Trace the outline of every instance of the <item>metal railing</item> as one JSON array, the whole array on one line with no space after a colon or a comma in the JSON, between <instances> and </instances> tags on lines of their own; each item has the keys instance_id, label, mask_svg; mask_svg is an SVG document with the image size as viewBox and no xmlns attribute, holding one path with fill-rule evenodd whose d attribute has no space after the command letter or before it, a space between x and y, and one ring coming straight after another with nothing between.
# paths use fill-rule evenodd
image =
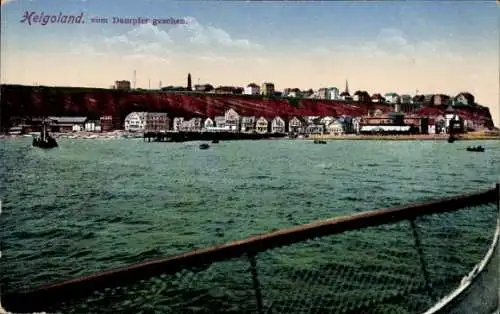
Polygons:
<instances>
[{"instance_id":1,"label":"metal railing","mask_svg":"<svg viewBox=\"0 0 500 314\"><path fill-rule=\"evenodd\" d=\"M498 244L500 184L495 189L433 201L361 213L349 216L330 219L256 236L243 240L78 278L28 291L6 293L2 303L5 308L15 312L43 311L69 313L147 313L151 312L170 313L421 313L491 313L498 308Z\"/></svg>"}]
</instances>

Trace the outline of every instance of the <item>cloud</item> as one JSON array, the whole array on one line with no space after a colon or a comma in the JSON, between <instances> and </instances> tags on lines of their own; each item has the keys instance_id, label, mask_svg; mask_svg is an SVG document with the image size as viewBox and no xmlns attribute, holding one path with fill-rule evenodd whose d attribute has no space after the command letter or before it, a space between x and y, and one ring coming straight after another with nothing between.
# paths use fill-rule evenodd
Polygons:
<instances>
[{"instance_id":1,"label":"cloud","mask_svg":"<svg viewBox=\"0 0 500 314\"><path fill-rule=\"evenodd\" d=\"M214 54L211 54L207 55L199 56L198 59L203 61L207 61L212 63L216 62L221 63L233 63L234 61L235 60L226 57L213 55Z\"/></svg>"},{"instance_id":2,"label":"cloud","mask_svg":"<svg viewBox=\"0 0 500 314\"><path fill-rule=\"evenodd\" d=\"M159 57L148 54L143 54L137 53L139 54L131 54L124 57L125 60L129 60L134 61L134 60L145 61L146 63L161 64L161 63L170 64L171 60L167 58L163 57Z\"/></svg>"},{"instance_id":3,"label":"cloud","mask_svg":"<svg viewBox=\"0 0 500 314\"><path fill-rule=\"evenodd\" d=\"M252 49L259 49L261 46L246 39L235 39L228 33L225 30L211 26L202 26L194 17L185 17L187 24L182 24L177 27L170 30L169 33L176 42L185 43L183 44L189 43L194 45L209 46L213 48L215 47L230 48L236 48L245 50Z\"/></svg>"},{"instance_id":4,"label":"cloud","mask_svg":"<svg viewBox=\"0 0 500 314\"><path fill-rule=\"evenodd\" d=\"M385 28L381 30L377 36L377 43L384 45L395 47L407 47L409 44L404 34L401 30L390 28Z\"/></svg>"},{"instance_id":5,"label":"cloud","mask_svg":"<svg viewBox=\"0 0 500 314\"><path fill-rule=\"evenodd\" d=\"M460 56L454 53L447 42L443 40L425 41L411 41L402 30L393 28L385 28L380 30L377 36L372 40L349 43L333 44L330 46L320 46L313 49L311 53L318 55L330 55L334 54L355 55L368 58L386 58L398 61L418 62L433 57L439 57L457 60L461 60Z\"/></svg>"},{"instance_id":6,"label":"cloud","mask_svg":"<svg viewBox=\"0 0 500 314\"><path fill-rule=\"evenodd\" d=\"M126 55L141 55L145 57L149 55L153 58L165 58L173 54L170 48L174 42L170 37L167 32L161 30L157 27L150 24L143 24L138 27L122 35L105 38L102 40L104 43L104 48L106 53L121 52Z\"/></svg>"},{"instance_id":7,"label":"cloud","mask_svg":"<svg viewBox=\"0 0 500 314\"><path fill-rule=\"evenodd\" d=\"M79 49L83 51L94 50L109 54L114 53L130 57L135 57L140 56L145 59L166 60L175 55L203 55L198 59L208 61L219 61L229 62L229 60L221 55L225 54L250 52L259 50L261 46L247 39L235 38L222 29L211 26L203 26L194 17L187 17L183 19L188 23L179 24L164 30L162 26L150 24L142 24L131 30L121 34L96 40L89 39L85 41L85 45L92 45L93 49Z\"/></svg>"},{"instance_id":8,"label":"cloud","mask_svg":"<svg viewBox=\"0 0 500 314\"><path fill-rule=\"evenodd\" d=\"M376 42L372 43L373 52L385 55L391 57L391 56L399 58L403 60L416 62L431 58L445 58L457 61L461 60L460 56L454 53L449 43L445 40L419 41L411 41L404 32L398 29L386 28L379 32Z\"/></svg>"}]
</instances>

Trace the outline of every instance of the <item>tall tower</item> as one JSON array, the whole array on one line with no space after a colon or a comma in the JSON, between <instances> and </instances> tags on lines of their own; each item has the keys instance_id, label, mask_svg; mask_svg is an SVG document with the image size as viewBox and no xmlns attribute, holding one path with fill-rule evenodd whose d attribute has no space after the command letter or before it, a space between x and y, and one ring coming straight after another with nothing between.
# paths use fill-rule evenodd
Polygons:
<instances>
[{"instance_id":1,"label":"tall tower","mask_svg":"<svg viewBox=\"0 0 500 314\"><path fill-rule=\"evenodd\" d=\"M349 80L346 80L345 91L345 92L349 94L348 81Z\"/></svg>"},{"instance_id":2,"label":"tall tower","mask_svg":"<svg viewBox=\"0 0 500 314\"><path fill-rule=\"evenodd\" d=\"M187 83L187 88L188 90L192 90L191 74L189 73L188 72Z\"/></svg>"}]
</instances>

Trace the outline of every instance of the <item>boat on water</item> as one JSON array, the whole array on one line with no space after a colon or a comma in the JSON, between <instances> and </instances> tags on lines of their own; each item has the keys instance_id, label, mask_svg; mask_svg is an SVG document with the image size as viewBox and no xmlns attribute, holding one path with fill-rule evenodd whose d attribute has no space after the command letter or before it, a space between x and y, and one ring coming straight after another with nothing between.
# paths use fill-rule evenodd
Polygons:
<instances>
[{"instance_id":1,"label":"boat on water","mask_svg":"<svg viewBox=\"0 0 500 314\"><path fill-rule=\"evenodd\" d=\"M218 139L214 139L210 142L215 143L219 143L219 140Z\"/></svg>"},{"instance_id":2,"label":"boat on water","mask_svg":"<svg viewBox=\"0 0 500 314\"><path fill-rule=\"evenodd\" d=\"M327 142L323 140L314 140L314 142L312 143L317 144L327 144Z\"/></svg>"},{"instance_id":3,"label":"boat on water","mask_svg":"<svg viewBox=\"0 0 500 314\"><path fill-rule=\"evenodd\" d=\"M33 146L46 149L58 147L57 141L49 134L47 128L47 124L43 123L42 129L39 137L35 137L33 140Z\"/></svg>"},{"instance_id":4,"label":"boat on water","mask_svg":"<svg viewBox=\"0 0 500 314\"><path fill-rule=\"evenodd\" d=\"M210 147L209 144L203 143L204 144L200 144L199 148L202 149L208 149Z\"/></svg>"},{"instance_id":5,"label":"boat on water","mask_svg":"<svg viewBox=\"0 0 500 314\"><path fill-rule=\"evenodd\" d=\"M481 146L470 146L469 148L468 146L466 150L472 152L484 152L485 150L485 148Z\"/></svg>"}]
</instances>

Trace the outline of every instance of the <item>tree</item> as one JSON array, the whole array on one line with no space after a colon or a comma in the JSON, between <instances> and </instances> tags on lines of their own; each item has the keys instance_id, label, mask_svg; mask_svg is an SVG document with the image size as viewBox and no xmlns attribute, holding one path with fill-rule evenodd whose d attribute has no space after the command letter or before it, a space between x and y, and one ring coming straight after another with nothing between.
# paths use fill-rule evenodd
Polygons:
<instances>
[{"instance_id":1,"label":"tree","mask_svg":"<svg viewBox=\"0 0 500 314\"><path fill-rule=\"evenodd\" d=\"M288 103L292 106L296 108L298 108L302 107L302 105L299 99L291 97L289 98L288 99Z\"/></svg>"}]
</instances>

